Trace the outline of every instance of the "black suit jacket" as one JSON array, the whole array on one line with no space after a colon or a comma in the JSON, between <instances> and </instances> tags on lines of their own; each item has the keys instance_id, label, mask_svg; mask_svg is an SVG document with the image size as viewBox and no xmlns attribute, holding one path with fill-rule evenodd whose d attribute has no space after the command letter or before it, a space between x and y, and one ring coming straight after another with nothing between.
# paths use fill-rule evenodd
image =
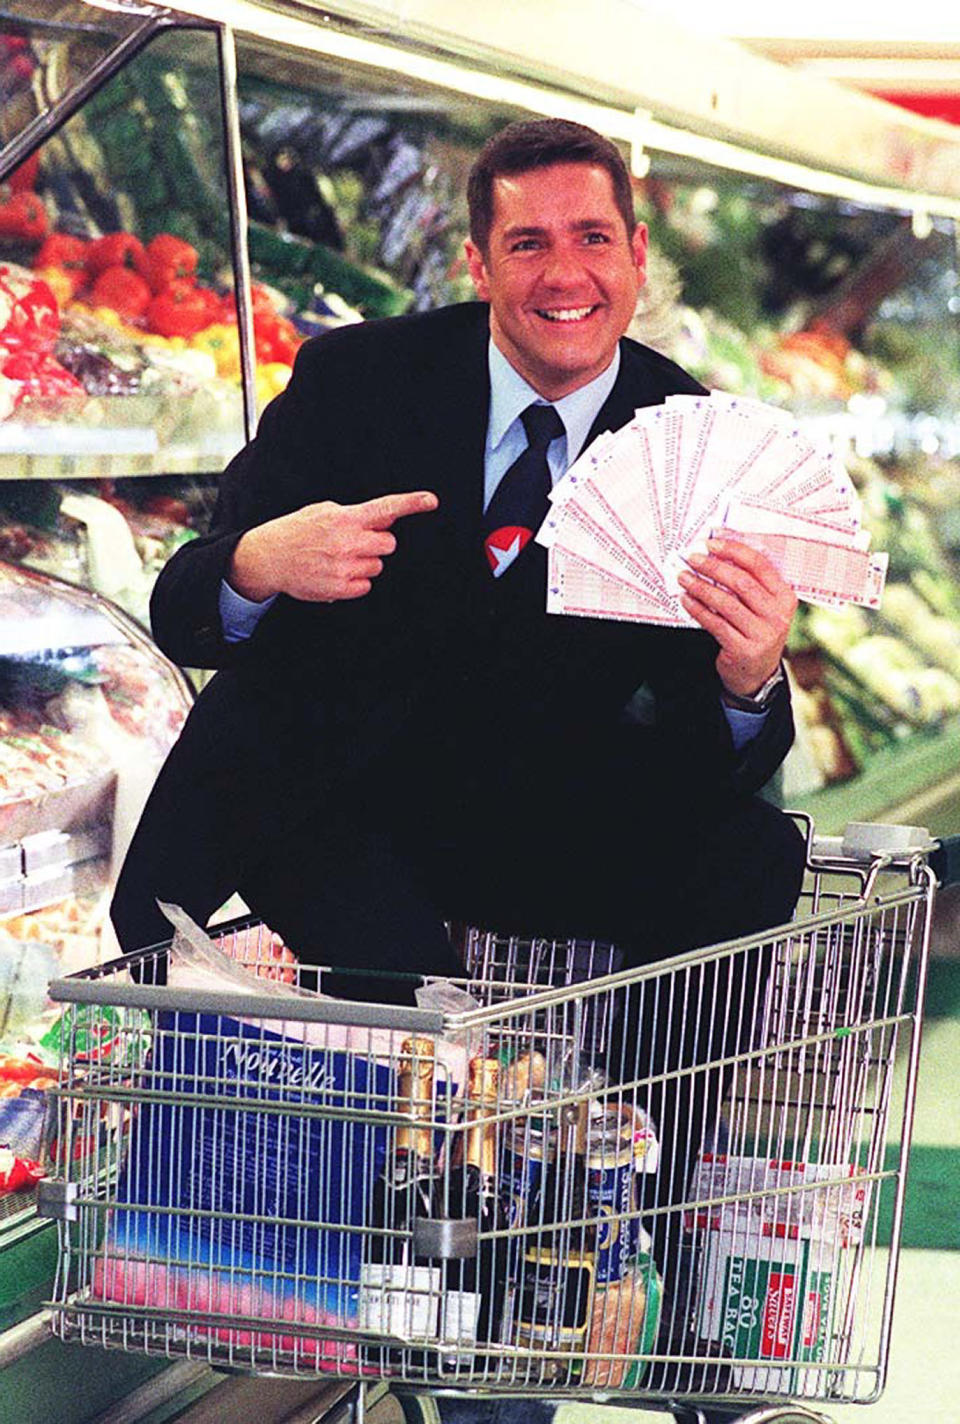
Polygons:
<instances>
[{"instance_id":1,"label":"black suit jacket","mask_svg":"<svg viewBox=\"0 0 960 1424\"><path fill-rule=\"evenodd\" d=\"M499 581L491 578L480 547L484 445L489 403L487 306L473 302L422 315L341 328L303 346L289 388L264 412L257 437L226 470L210 534L181 547L160 575L152 601L153 632L161 648L179 664L221 669L199 698L174 757L198 766L205 758L230 759L253 776L250 795L294 812L366 768L417 748L471 746L484 775L483 746L525 755L535 746L537 766L557 766L556 757L625 756L654 794L688 799L715 792L753 792L769 779L793 740L788 694L777 697L761 733L741 756L735 755L720 700L715 643L703 632L549 615L545 612L545 551L532 543ZM367 598L315 606L280 597L245 645L225 644L218 614L219 586L243 531L303 505L327 499L348 503L417 488L439 495L438 511L401 520L394 528L399 543ZM625 338L617 381L590 434L622 426L637 406L658 403L673 392L699 393L701 386L668 359Z\"/></svg>"}]
</instances>

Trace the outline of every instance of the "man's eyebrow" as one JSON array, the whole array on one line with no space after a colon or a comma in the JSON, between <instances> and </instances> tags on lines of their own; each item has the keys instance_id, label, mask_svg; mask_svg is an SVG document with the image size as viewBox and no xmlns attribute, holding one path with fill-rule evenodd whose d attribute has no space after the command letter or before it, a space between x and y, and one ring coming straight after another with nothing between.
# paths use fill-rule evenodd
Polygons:
<instances>
[{"instance_id":1,"label":"man's eyebrow","mask_svg":"<svg viewBox=\"0 0 960 1424\"><path fill-rule=\"evenodd\" d=\"M517 224L506 227L503 231L504 238L511 238L521 236L542 236L546 234L547 229L543 227L534 225L524 225Z\"/></svg>"},{"instance_id":2,"label":"man's eyebrow","mask_svg":"<svg viewBox=\"0 0 960 1424\"><path fill-rule=\"evenodd\" d=\"M532 224L515 224L503 229L503 238L510 239L526 236L548 236L549 228ZM612 230L616 224L610 219L601 217L593 218L589 217L575 220L567 225L569 231L584 231L600 229Z\"/></svg>"}]
</instances>

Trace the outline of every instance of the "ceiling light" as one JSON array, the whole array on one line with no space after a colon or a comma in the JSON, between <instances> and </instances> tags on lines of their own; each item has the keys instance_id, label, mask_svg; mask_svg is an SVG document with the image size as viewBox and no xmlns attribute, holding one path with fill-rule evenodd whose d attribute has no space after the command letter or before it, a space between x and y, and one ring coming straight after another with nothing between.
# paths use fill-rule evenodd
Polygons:
<instances>
[{"instance_id":1,"label":"ceiling light","mask_svg":"<svg viewBox=\"0 0 960 1424\"><path fill-rule=\"evenodd\" d=\"M903 190L828 172L659 122L645 110L630 110L593 102L572 93L515 79L349 33L267 9L251 0L184 0L183 12L223 24L247 35L367 67L372 67L502 106L583 123L632 146L634 171L643 170L651 148L803 190L845 198L864 205L906 211L922 208L930 214L960 218L960 199Z\"/></svg>"}]
</instances>

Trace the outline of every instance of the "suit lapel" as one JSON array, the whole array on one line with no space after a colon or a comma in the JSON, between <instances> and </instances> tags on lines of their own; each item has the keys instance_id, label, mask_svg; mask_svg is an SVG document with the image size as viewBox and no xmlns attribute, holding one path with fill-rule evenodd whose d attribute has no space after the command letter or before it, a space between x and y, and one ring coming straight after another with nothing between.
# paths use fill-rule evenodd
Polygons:
<instances>
[{"instance_id":1,"label":"suit lapel","mask_svg":"<svg viewBox=\"0 0 960 1424\"><path fill-rule=\"evenodd\" d=\"M456 546L459 558L465 546L475 539L482 513L484 468L484 455L490 396L487 345L489 336L487 306L477 306L477 318L458 343L438 354L432 393L427 391L428 407L421 407L433 485L441 501L439 512L444 538Z\"/></svg>"}]
</instances>

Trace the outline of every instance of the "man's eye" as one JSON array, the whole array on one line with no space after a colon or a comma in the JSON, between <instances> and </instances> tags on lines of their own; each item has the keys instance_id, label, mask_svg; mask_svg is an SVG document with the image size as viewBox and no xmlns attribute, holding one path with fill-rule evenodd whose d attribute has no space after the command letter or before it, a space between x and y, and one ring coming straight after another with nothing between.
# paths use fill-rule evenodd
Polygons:
<instances>
[{"instance_id":1,"label":"man's eye","mask_svg":"<svg viewBox=\"0 0 960 1424\"><path fill-rule=\"evenodd\" d=\"M514 252L533 251L537 249L539 245L538 239L531 237L520 239L511 244L510 250Z\"/></svg>"},{"instance_id":2,"label":"man's eye","mask_svg":"<svg viewBox=\"0 0 960 1424\"><path fill-rule=\"evenodd\" d=\"M605 245L610 241L609 235L601 231L593 231L585 234L585 243L592 245Z\"/></svg>"}]
</instances>

